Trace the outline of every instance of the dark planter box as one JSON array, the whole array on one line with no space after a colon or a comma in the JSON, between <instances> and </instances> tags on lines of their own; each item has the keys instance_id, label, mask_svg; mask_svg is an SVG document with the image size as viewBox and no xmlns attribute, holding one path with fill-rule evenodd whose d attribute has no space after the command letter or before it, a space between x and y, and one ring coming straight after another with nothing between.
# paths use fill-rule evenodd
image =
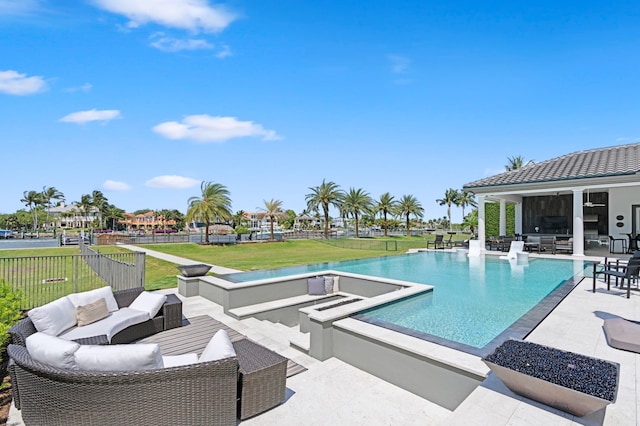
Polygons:
<instances>
[{"instance_id":1,"label":"dark planter box","mask_svg":"<svg viewBox=\"0 0 640 426\"><path fill-rule=\"evenodd\" d=\"M211 268L211 265L201 264L193 264L191 265L183 265L177 266L183 276L188 277L192 277L203 276L207 274Z\"/></svg>"},{"instance_id":2,"label":"dark planter box","mask_svg":"<svg viewBox=\"0 0 640 426\"><path fill-rule=\"evenodd\" d=\"M513 392L531 399L581 417L604 408L609 404L615 402L619 380L619 364L529 342L511 339L506 341L487 356L483 360L496 376Z\"/></svg>"}]
</instances>

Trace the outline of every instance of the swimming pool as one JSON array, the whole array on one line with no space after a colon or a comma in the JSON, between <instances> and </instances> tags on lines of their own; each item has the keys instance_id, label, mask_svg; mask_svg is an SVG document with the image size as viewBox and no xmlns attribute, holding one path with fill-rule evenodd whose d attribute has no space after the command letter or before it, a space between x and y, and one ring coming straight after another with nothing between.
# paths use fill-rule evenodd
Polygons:
<instances>
[{"instance_id":1,"label":"swimming pool","mask_svg":"<svg viewBox=\"0 0 640 426\"><path fill-rule=\"evenodd\" d=\"M318 272L329 269L433 285L434 291L361 312L355 318L474 353L484 353L492 343L510 337L523 337L537 325L573 287L585 272L586 262L580 261L537 258L523 264L488 255L472 259L459 253L429 251L412 254L354 261L328 263L226 275L231 280L248 281L311 272Z\"/></svg>"}]
</instances>

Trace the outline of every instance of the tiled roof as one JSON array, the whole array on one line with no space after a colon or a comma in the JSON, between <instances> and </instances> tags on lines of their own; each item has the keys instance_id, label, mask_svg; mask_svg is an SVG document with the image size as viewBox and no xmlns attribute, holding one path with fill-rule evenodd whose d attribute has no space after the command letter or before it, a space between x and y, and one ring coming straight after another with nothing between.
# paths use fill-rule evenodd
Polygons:
<instances>
[{"instance_id":1,"label":"tiled roof","mask_svg":"<svg viewBox=\"0 0 640 426\"><path fill-rule=\"evenodd\" d=\"M524 167L465 184L462 188L471 190L474 188L557 181L599 177L630 175L640 172L640 143L630 144L582 151L576 152L542 162L529 164Z\"/></svg>"}]
</instances>

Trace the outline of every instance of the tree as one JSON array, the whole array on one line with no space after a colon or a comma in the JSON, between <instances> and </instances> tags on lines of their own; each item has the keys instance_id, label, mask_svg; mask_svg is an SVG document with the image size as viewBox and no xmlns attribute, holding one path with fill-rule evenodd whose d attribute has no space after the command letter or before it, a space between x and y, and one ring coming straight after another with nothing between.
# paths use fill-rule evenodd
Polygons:
<instances>
[{"instance_id":1,"label":"tree","mask_svg":"<svg viewBox=\"0 0 640 426\"><path fill-rule=\"evenodd\" d=\"M356 189L351 187L348 192L343 196L342 205L346 212L354 217L355 221L355 234L356 238L359 238L359 217L360 213L368 211L372 208L373 202L371 198L367 192L360 188Z\"/></svg>"},{"instance_id":2,"label":"tree","mask_svg":"<svg viewBox=\"0 0 640 426\"><path fill-rule=\"evenodd\" d=\"M112 204L108 204L105 209L104 218L107 222L107 226L111 227L109 228L117 231L118 225L118 219L125 219L125 212L121 209ZM109 220L111 220L111 224L109 226Z\"/></svg>"},{"instance_id":3,"label":"tree","mask_svg":"<svg viewBox=\"0 0 640 426\"><path fill-rule=\"evenodd\" d=\"M232 217L233 227L234 229L239 226L243 226L246 221L245 217L245 211L243 210L238 210Z\"/></svg>"},{"instance_id":4,"label":"tree","mask_svg":"<svg viewBox=\"0 0 640 426\"><path fill-rule=\"evenodd\" d=\"M435 200L441 205L447 205L447 214L450 231L451 229L451 205L456 204L459 196L459 192L453 188L449 188L449 189L445 191L444 199L439 199Z\"/></svg>"},{"instance_id":5,"label":"tree","mask_svg":"<svg viewBox=\"0 0 640 426\"><path fill-rule=\"evenodd\" d=\"M413 215L417 218L422 218L424 210L418 200L412 195L403 195L398 202L397 206L397 210L398 214L406 218L406 222L407 236L410 236L410 216Z\"/></svg>"},{"instance_id":6,"label":"tree","mask_svg":"<svg viewBox=\"0 0 640 426\"><path fill-rule=\"evenodd\" d=\"M296 215L295 211L291 209L287 209L284 213L284 219L282 223L283 228L289 230L293 229L295 221Z\"/></svg>"},{"instance_id":7,"label":"tree","mask_svg":"<svg viewBox=\"0 0 640 426\"><path fill-rule=\"evenodd\" d=\"M463 226L468 227L470 230L473 238L475 235L475 230L477 229L478 223L478 211L477 209L473 209L467 216L463 217Z\"/></svg>"},{"instance_id":8,"label":"tree","mask_svg":"<svg viewBox=\"0 0 640 426\"><path fill-rule=\"evenodd\" d=\"M209 226L211 222L220 221L226 221L232 219L230 193L224 185L218 183L202 181L201 186L201 197L195 196L188 199L188 209L186 217L186 222L197 221L205 222L205 242L209 245Z\"/></svg>"},{"instance_id":9,"label":"tree","mask_svg":"<svg viewBox=\"0 0 640 426\"><path fill-rule=\"evenodd\" d=\"M284 213L281 208L282 202L283 201L272 199L269 201L263 200L264 206L265 206L264 210L261 214L262 217L268 217L270 220L270 240L273 241L274 239L274 222L276 218L283 217Z\"/></svg>"},{"instance_id":10,"label":"tree","mask_svg":"<svg viewBox=\"0 0 640 426\"><path fill-rule=\"evenodd\" d=\"M93 206L93 201L91 195L87 194L81 195L81 200L76 204L81 213L83 218L81 222L81 227L84 228L86 227L86 220L89 212Z\"/></svg>"},{"instance_id":11,"label":"tree","mask_svg":"<svg viewBox=\"0 0 640 426\"><path fill-rule=\"evenodd\" d=\"M381 195L375 206L375 211L381 213L383 220L384 236L387 237L388 235L388 223L387 216L395 211L397 204L393 196L389 195L389 191Z\"/></svg>"},{"instance_id":12,"label":"tree","mask_svg":"<svg viewBox=\"0 0 640 426\"><path fill-rule=\"evenodd\" d=\"M48 227L49 220L50 210L52 206L52 200L63 200L65 195L54 187L49 187L43 186L42 196L44 204L47 207L47 211L45 223L46 223Z\"/></svg>"},{"instance_id":13,"label":"tree","mask_svg":"<svg viewBox=\"0 0 640 426\"><path fill-rule=\"evenodd\" d=\"M465 207L468 206L477 207L477 203L473 194L465 190L460 191L456 200L456 205L462 208L462 216L464 220L465 214Z\"/></svg>"},{"instance_id":14,"label":"tree","mask_svg":"<svg viewBox=\"0 0 640 426\"><path fill-rule=\"evenodd\" d=\"M94 190L91 195L91 202L92 206L96 208L100 214L99 221L99 225L102 230L103 227L103 218L105 211L108 206L108 201L102 192L98 190Z\"/></svg>"},{"instance_id":15,"label":"tree","mask_svg":"<svg viewBox=\"0 0 640 426\"><path fill-rule=\"evenodd\" d=\"M24 191L23 194L24 198L20 200L28 208L32 218L33 227L33 231L36 231L38 225L37 216L37 211L38 207L44 205L44 200L41 192L33 191Z\"/></svg>"},{"instance_id":16,"label":"tree","mask_svg":"<svg viewBox=\"0 0 640 426\"><path fill-rule=\"evenodd\" d=\"M324 224L324 234L325 238L328 238L329 230L329 209L331 205L339 209L343 196L343 191L339 190L339 186L333 182L327 182L323 180L322 184L319 186L309 188L312 192L306 195L307 206L309 210L317 211L320 206L323 211L325 223Z\"/></svg>"},{"instance_id":17,"label":"tree","mask_svg":"<svg viewBox=\"0 0 640 426\"><path fill-rule=\"evenodd\" d=\"M524 158L520 155L516 157L507 157L508 163L505 167L506 171L511 171L519 169L528 165L534 162L535 161L530 160L525 162Z\"/></svg>"}]
</instances>

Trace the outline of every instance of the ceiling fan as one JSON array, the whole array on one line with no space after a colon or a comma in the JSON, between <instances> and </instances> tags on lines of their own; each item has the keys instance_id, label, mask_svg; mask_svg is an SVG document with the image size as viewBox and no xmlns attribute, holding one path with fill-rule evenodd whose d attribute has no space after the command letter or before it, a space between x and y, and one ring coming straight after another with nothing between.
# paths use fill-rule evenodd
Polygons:
<instances>
[{"instance_id":1,"label":"ceiling fan","mask_svg":"<svg viewBox=\"0 0 640 426\"><path fill-rule=\"evenodd\" d=\"M585 207L603 207L607 205L600 203L594 203L590 201L590 196L588 188L587 191L587 199L585 203L582 205Z\"/></svg>"}]
</instances>

